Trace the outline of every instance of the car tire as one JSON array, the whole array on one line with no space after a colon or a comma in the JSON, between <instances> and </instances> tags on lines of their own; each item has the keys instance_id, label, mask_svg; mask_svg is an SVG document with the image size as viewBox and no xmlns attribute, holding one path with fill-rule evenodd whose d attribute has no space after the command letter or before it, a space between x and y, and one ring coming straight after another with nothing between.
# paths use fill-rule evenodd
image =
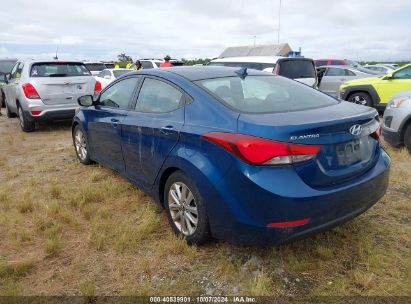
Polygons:
<instances>
[{"instance_id":1,"label":"car tire","mask_svg":"<svg viewBox=\"0 0 411 304\"><path fill-rule=\"evenodd\" d=\"M198 189L182 171L176 171L168 179L165 186L164 197L164 204L169 222L175 234L184 238L189 245L199 245L208 241L211 237L207 213L204 201Z\"/></svg>"},{"instance_id":2,"label":"car tire","mask_svg":"<svg viewBox=\"0 0 411 304\"><path fill-rule=\"evenodd\" d=\"M35 129L35 122L34 122L27 117L27 113L25 113L20 105L18 105L18 115L21 129L25 132L33 132Z\"/></svg>"},{"instance_id":3,"label":"car tire","mask_svg":"<svg viewBox=\"0 0 411 304\"><path fill-rule=\"evenodd\" d=\"M15 118L17 115L15 113L11 112L8 106L7 101L5 101L6 115L8 118Z\"/></svg>"},{"instance_id":4,"label":"car tire","mask_svg":"<svg viewBox=\"0 0 411 304\"><path fill-rule=\"evenodd\" d=\"M406 128L404 133L404 137L403 139L405 147L408 149L409 153L411 153L411 124L409 124Z\"/></svg>"},{"instance_id":5,"label":"car tire","mask_svg":"<svg viewBox=\"0 0 411 304\"><path fill-rule=\"evenodd\" d=\"M348 98L348 101L351 102L358 104L365 105L371 107L373 106L373 102L371 97L368 93L364 92L354 92L356 93L352 93Z\"/></svg>"},{"instance_id":6,"label":"car tire","mask_svg":"<svg viewBox=\"0 0 411 304\"><path fill-rule=\"evenodd\" d=\"M81 125L76 125L72 133L73 144L75 149L76 155L81 164L88 165L93 163L94 162L90 159L88 145L88 141L86 136L83 130L80 126Z\"/></svg>"}]
</instances>

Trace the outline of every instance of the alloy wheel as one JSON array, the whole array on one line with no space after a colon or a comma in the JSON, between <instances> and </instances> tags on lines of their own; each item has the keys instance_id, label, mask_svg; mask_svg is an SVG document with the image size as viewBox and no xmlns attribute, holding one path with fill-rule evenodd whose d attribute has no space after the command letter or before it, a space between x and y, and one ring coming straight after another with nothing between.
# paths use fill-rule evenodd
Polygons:
<instances>
[{"instance_id":1,"label":"alloy wheel","mask_svg":"<svg viewBox=\"0 0 411 304\"><path fill-rule=\"evenodd\" d=\"M356 95L352 97L351 100L353 102L357 104L366 105L367 105L367 101L366 98L365 98L361 96Z\"/></svg>"},{"instance_id":2,"label":"alloy wheel","mask_svg":"<svg viewBox=\"0 0 411 304\"><path fill-rule=\"evenodd\" d=\"M24 121L22 108L19 105L18 107L19 117L19 121L22 129L24 129Z\"/></svg>"},{"instance_id":3,"label":"alloy wheel","mask_svg":"<svg viewBox=\"0 0 411 304\"><path fill-rule=\"evenodd\" d=\"M74 136L74 140L76 151L77 154L80 159L84 161L87 157L87 146L85 137L83 133L80 129L77 129Z\"/></svg>"},{"instance_id":4,"label":"alloy wheel","mask_svg":"<svg viewBox=\"0 0 411 304\"><path fill-rule=\"evenodd\" d=\"M168 204L170 212L171 217L174 223L177 228L183 235L188 236L194 234L197 228L198 222L198 211L196 203L193 194L186 184L180 182L176 182L171 185L168 195Z\"/></svg>"}]
</instances>

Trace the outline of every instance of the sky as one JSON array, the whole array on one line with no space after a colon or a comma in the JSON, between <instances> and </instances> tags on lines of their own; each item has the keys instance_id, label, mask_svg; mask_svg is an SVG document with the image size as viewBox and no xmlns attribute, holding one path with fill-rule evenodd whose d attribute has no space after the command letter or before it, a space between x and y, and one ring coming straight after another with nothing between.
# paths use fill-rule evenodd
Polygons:
<instances>
[{"instance_id":1,"label":"sky","mask_svg":"<svg viewBox=\"0 0 411 304\"><path fill-rule=\"evenodd\" d=\"M351 59L361 61L388 61L411 60L411 0L281 0L281 22L279 23L279 0L171 0L167 1L155 0L148 1L144 0L16 0L10 1L0 0L0 57L53 57L58 46L60 58L88 60L115 60L120 53L125 53L135 60L139 58L161 58L168 53L174 58L216 58L226 47L233 46L273 44L277 42L280 23L280 43L289 43L292 49L297 50L301 47L303 56L314 58L330 58Z\"/></svg>"}]
</instances>

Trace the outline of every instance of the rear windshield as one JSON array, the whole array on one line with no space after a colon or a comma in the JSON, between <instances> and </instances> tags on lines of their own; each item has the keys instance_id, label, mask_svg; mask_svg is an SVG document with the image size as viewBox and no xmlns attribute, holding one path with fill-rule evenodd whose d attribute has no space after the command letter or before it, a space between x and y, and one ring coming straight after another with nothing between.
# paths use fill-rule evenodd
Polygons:
<instances>
[{"instance_id":1,"label":"rear windshield","mask_svg":"<svg viewBox=\"0 0 411 304\"><path fill-rule=\"evenodd\" d=\"M17 61L13 60L8 61L4 60L5 61L0 61L0 74L9 74L14 66L16 62Z\"/></svg>"},{"instance_id":2,"label":"rear windshield","mask_svg":"<svg viewBox=\"0 0 411 304\"><path fill-rule=\"evenodd\" d=\"M132 71L128 70L114 70L113 73L115 78L117 78L127 73L129 73Z\"/></svg>"},{"instance_id":3,"label":"rear windshield","mask_svg":"<svg viewBox=\"0 0 411 304\"><path fill-rule=\"evenodd\" d=\"M64 77L83 76L87 76L92 75L83 64L79 63L34 63L31 68L30 77Z\"/></svg>"},{"instance_id":4,"label":"rear windshield","mask_svg":"<svg viewBox=\"0 0 411 304\"><path fill-rule=\"evenodd\" d=\"M248 76L243 80L238 77L228 77L209 79L194 82L216 97L225 104L234 110L239 112L252 113L268 113L298 111L305 110L333 105L339 103L336 99L298 82L283 77L267 75L268 76Z\"/></svg>"},{"instance_id":5,"label":"rear windshield","mask_svg":"<svg viewBox=\"0 0 411 304\"><path fill-rule=\"evenodd\" d=\"M102 64L96 63L86 63L85 66L91 71L101 71L107 68L106 65L101 63Z\"/></svg>"},{"instance_id":6,"label":"rear windshield","mask_svg":"<svg viewBox=\"0 0 411 304\"><path fill-rule=\"evenodd\" d=\"M263 70L267 68L274 68L276 64L274 63L265 63L245 62L211 62L207 65L212 66L218 66L237 67L244 67L250 69Z\"/></svg>"},{"instance_id":7,"label":"rear windshield","mask_svg":"<svg viewBox=\"0 0 411 304\"><path fill-rule=\"evenodd\" d=\"M289 78L293 79L308 78L316 78L315 69L313 62L306 60L286 60L281 62L280 66L279 75Z\"/></svg>"}]
</instances>

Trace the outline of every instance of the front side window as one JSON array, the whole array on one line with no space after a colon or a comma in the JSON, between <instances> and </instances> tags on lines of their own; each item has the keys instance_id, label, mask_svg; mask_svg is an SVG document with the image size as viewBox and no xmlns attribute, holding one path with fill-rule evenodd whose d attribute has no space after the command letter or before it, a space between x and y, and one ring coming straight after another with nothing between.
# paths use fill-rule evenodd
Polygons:
<instances>
[{"instance_id":1,"label":"front side window","mask_svg":"<svg viewBox=\"0 0 411 304\"><path fill-rule=\"evenodd\" d=\"M32 65L30 73L30 77L64 77L85 76L90 76L91 74L87 69L82 63L66 63L53 62L49 63L36 63Z\"/></svg>"},{"instance_id":2,"label":"front side window","mask_svg":"<svg viewBox=\"0 0 411 304\"><path fill-rule=\"evenodd\" d=\"M181 91L169 84L165 82L149 78L146 78L143 84L138 97L137 102L135 109L136 111L150 113L164 113L173 111L181 107L184 103L184 95Z\"/></svg>"},{"instance_id":3,"label":"front side window","mask_svg":"<svg viewBox=\"0 0 411 304\"><path fill-rule=\"evenodd\" d=\"M14 79L16 74L17 68L18 67L20 63L18 61L14 66L10 74L10 79Z\"/></svg>"},{"instance_id":4,"label":"front side window","mask_svg":"<svg viewBox=\"0 0 411 304\"><path fill-rule=\"evenodd\" d=\"M316 108L330 106L338 103L338 101L332 98L327 95L298 82L287 79L283 77L273 76L248 76L244 79L237 77L228 77L209 79L194 82L217 98L232 109L239 112L254 113L270 113L306 110Z\"/></svg>"},{"instance_id":5,"label":"front side window","mask_svg":"<svg viewBox=\"0 0 411 304\"><path fill-rule=\"evenodd\" d=\"M100 95L99 102L100 105L115 108L123 109L127 109L135 88L138 82L139 78L137 76L132 78L127 78L118 82L111 86Z\"/></svg>"},{"instance_id":6,"label":"front side window","mask_svg":"<svg viewBox=\"0 0 411 304\"><path fill-rule=\"evenodd\" d=\"M395 79L411 79L411 66L404 68L401 70L395 73L394 76Z\"/></svg>"}]
</instances>

